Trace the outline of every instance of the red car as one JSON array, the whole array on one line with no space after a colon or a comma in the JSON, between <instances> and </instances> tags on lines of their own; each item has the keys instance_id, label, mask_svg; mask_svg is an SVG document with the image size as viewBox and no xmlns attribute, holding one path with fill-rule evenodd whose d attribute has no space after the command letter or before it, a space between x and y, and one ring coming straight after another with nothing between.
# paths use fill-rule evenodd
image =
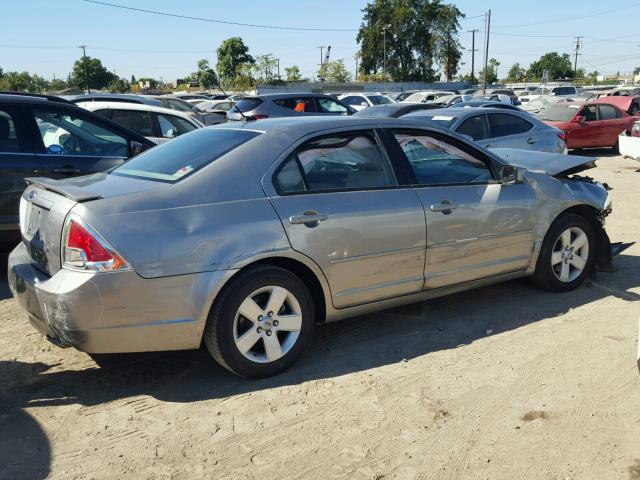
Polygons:
<instances>
[{"instance_id":1,"label":"red car","mask_svg":"<svg viewBox=\"0 0 640 480\"><path fill-rule=\"evenodd\" d=\"M603 147L612 147L617 150L618 146L618 135L623 132L630 133L635 119L619 108L613 105L604 103L588 103L568 102L555 104L539 113L535 116L546 123L564 131L566 136L567 149Z\"/></svg>"},{"instance_id":2,"label":"red car","mask_svg":"<svg viewBox=\"0 0 640 480\"><path fill-rule=\"evenodd\" d=\"M594 101L597 103L604 103L613 105L619 108L627 113L632 116L640 117L640 96L636 95L637 96L611 96L601 97Z\"/></svg>"}]
</instances>

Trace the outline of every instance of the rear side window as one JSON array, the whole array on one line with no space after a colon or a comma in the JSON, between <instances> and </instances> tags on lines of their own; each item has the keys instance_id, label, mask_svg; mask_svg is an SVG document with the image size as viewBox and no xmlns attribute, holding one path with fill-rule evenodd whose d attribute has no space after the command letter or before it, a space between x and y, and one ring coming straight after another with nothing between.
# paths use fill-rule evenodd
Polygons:
<instances>
[{"instance_id":1,"label":"rear side window","mask_svg":"<svg viewBox=\"0 0 640 480\"><path fill-rule=\"evenodd\" d=\"M384 156L372 132L350 132L346 133L321 137L307 142L296 150L295 156L301 168L309 190L316 191L351 189L364 189L397 185L390 165ZM277 184L287 185L285 178L279 179L280 175L284 175L284 167L277 180Z\"/></svg>"},{"instance_id":2,"label":"rear side window","mask_svg":"<svg viewBox=\"0 0 640 480\"><path fill-rule=\"evenodd\" d=\"M261 99L255 98L242 98L237 101L235 105L231 108L230 112L238 112L239 109L242 112L247 112L255 109L263 103Z\"/></svg>"},{"instance_id":3,"label":"rear side window","mask_svg":"<svg viewBox=\"0 0 640 480\"><path fill-rule=\"evenodd\" d=\"M615 108L610 105L599 105L598 107L600 115L600 120L609 120L618 118L618 112Z\"/></svg>"},{"instance_id":4,"label":"rear side window","mask_svg":"<svg viewBox=\"0 0 640 480\"><path fill-rule=\"evenodd\" d=\"M488 117L490 128L490 137L500 137L521 134L533 129L533 125L529 122L515 115L504 114L500 113L501 114L489 114Z\"/></svg>"},{"instance_id":5,"label":"rear side window","mask_svg":"<svg viewBox=\"0 0 640 480\"><path fill-rule=\"evenodd\" d=\"M347 105L354 106L368 106L368 104L365 98L358 96L348 96L341 99L341 102Z\"/></svg>"},{"instance_id":6,"label":"rear side window","mask_svg":"<svg viewBox=\"0 0 640 480\"><path fill-rule=\"evenodd\" d=\"M177 116L161 114L157 114L157 118L159 123L161 135L164 138L173 138L183 134L187 133L196 129L194 125L187 121Z\"/></svg>"},{"instance_id":7,"label":"rear side window","mask_svg":"<svg viewBox=\"0 0 640 480\"><path fill-rule=\"evenodd\" d=\"M317 98L319 110L324 113L347 113L347 108L339 103L333 100L324 98Z\"/></svg>"},{"instance_id":8,"label":"rear side window","mask_svg":"<svg viewBox=\"0 0 640 480\"><path fill-rule=\"evenodd\" d=\"M489 138L488 128L485 115L477 115L468 118L462 122L460 126L456 130L458 133L470 136L475 141L481 140Z\"/></svg>"},{"instance_id":9,"label":"rear side window","mask_svg":"<svg viewBox=\"0 0 640 480\"><path fill-rule=\"evenodd\" d=\"M201 129L189 135L181 137L146 151L111 171L113 175L130 176L139 178L163 181L173 183L187 176L250 140L261 134L249 131L218 129Z\"/></svg>"},{"instance_id":10,"label":"rear side window","mask_svg":"<svg viewBox=\"0 0 640 480\"><path fill-rule=\"evenodd\" d=\"M10 112L0 108L0 153L9 153L20 152L21 148L18 140L14 118Z\"/></svg>"},{"instance_id":11,"label":"rear side window","mask_svg":"<svg viewBox=\"0 0 640 480\"><path fill-rule=\"evenodd\" d=\"M316 112L314 100L312 97L301 97L297 98L289 98L274 100L274 103L279 106L292 110L298 113Z\"/></svg>"},{"instance_id":12,"label":"rear side window","mask_svg":"<svg viewBox=\"0 0 640 480\"><path fill-rule=\"evenodd\" d=\"M150 112L130 110L121 110L113 109L111 119L115 122L120 124L130 129L143 136L153 136L152 120Z\"/></svg>"},{"instance_id":13,"label":"rear side window","mask_svg":"<svg viewBox=\"0 0 640 480\"><path fill-rule=\"evenodd\" d=\"M302 192L305 191L304 181L298 166L295 155L289 156L289 158L281 168L276 177L276 183L277 191L282 194Z\"/></svg>"}]
</instances>

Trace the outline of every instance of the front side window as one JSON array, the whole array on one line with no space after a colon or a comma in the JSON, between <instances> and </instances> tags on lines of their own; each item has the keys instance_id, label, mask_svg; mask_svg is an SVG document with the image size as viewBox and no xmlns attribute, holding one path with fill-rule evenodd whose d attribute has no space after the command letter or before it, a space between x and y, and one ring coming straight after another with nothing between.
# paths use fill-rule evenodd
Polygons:
<instances>
[{"instance_id":1,"label":"front side window","mask_svg":"<svg viewBox=\"0 0 640 480\"><path fill-rule=\"evenodd\" d=\"M212 162L261 134L256 132L228 129L201 129L189 135L181 137L148 150L110 171L111 174L122 176L129 176L143 179L163 181L172 183L178 181ZM240 164L237 168L243 168Z\"/></svg>"},{"instance_id":2,"label":"front side window","mask_svg":"<svg viewBox=\"0 0 640 480\"><path fill-rule=\"evenodd\" d=\"M361 97L357 96L349 96L342 98L341 101L346 104L352 106L359 106L364 103L366 105L368 105L365 99Z\"/></svg>"},{"instance_id":3,"label":"front side window","mask_svg":"<svg viewBox=\"0 0 640 480\"><path fill-rule=\"evenodd\" d=\"M21 148L18 140L14 118L10 112L5 110L0 109L0 153L11 153L20 152Z\"/></svg>"},{"instance_id":4,"label":"front side window","mask_svg":"<svg viewBox=\"0 0 640 480\"><path fill-rule=\"evenodd\" d=\"M423 185L485 183L493 179L490 168L483 162L464 151L452 145L419 132L409 132L395 131L394 135L409 162L419 184Z\"/></svg>"},{"instance_id":5,"label":"front side window","mask_svg":"<svg viewBox=\"0 0 640 480\"><path fill-rule=\"evenodd\" d=\"M387 97L383 95L369 95L368 98L370 102L374 105L378 105L389 104L393 102Z\"/></svg>"},{"instance_id":6,"label":"front side window","mask_svg":"<svg viewBox=\"0 0 640 480\"><path fill-rule=\"evenodd\" d=\"M532 129L533 125L529 122L515 115L505 114L499 113L501 114L489 114L488 117L490 128L490 137L501 137L520 134L524 133Z\"/></svg>"},{"instance_id":7,"label":"front side window","mask_svg":"<svg viewBox=\"0 0 640 480\"><path fill-rule=\"evenodd\" d=\"M126 138L76 113L71 114L49 110L34 110L33 112L46 152L50 154L65 155L96 156L109 156L128 157L128 143Z\"/></svg>"},{"instance_id":8,"label":"front side window","mask_svg":"<svg viewBox=\"0 0 640 480\"><path fill-rule=\"evenodd\" d=\"M383 154L372 132L351 132L327 136L312 140L304 144L295 151L310 191L349 189L361 189L391 186L396 184L392 170Z\"/></svg>"},{"instance_id":9,"label":"front side window","mask_svg":"<svg viewBox=\"0 0 640 480\"><path fill-rule=\"evenodd\" d=\"M580 114L583 118L583 121L587 122L598 121L596 109L597 111L597 109L595 105L589 105L591 106L587 106L582 109Z\"/></svg>"},{"instance_id":10,"label":"front side window","mask_svg":"<svg viewBox=\"0 0 640 480\"><path fill-rule=\"evenodd\" d=\"M171 115L157 114L161 135L164 138L173 138L196 129L194 125L184 119Z\"/></svg>"},{"instance_id":11,"label":"front side window","mask_svg":"<svg viewBox=\"0 0 640 480\"><path fill-rule=\"evenodd\" d=\"M346 107L335 101L330 99L322 98L317 98L320 111L324 113L343 113L341 114L347 113Z\"/></svg>"},{"instance_id":12,"label":"front side window","mask_svg":"<svg viewBox=\"0 0 640 480\"><path fill-rule=\"evenodd\" d=\"M152 120L150 112L131 110L123 110L113 109L112 112L111 119L115 122L120 124L134 131L139 134L147 137L153 135Z\"/></svg>"},{"instance_id":13,"label":"front side window","mask_svg":"<svg viewBox=\"0 0 640 480\"><path fill-rule=\"evenodd\" d=\"M474 141L483 140L489 138L489 134L485 115L477 115L468 118L462 122L460 126L455 130L459 133L471 137Z\"/></svg>"},{"instance_id":14,"label":"front side window","mask_svg":"<svg viewBox=\"0 0 640 480\"><path fill-rule=\"evenodd\" d=\"M303 113L314 112L316 111L313 98L307 97L301 97L297 98L289 98L274 100L274 103L279 106L293 110L298 113Z\"/></svg>"}]
</instances>

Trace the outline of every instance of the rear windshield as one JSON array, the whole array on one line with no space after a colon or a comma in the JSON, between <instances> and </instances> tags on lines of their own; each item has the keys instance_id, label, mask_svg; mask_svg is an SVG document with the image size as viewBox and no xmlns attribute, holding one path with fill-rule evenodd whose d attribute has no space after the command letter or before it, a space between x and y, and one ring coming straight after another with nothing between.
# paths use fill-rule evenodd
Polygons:
<instances>
[{"instance_id":1,"label":"rear windshield","mask_svg":"<svg viewBox=\"0 0 640 480\"><path fill-rule=\"evenodd\" d=\"M564 107L558 106L551 106L547 108L535 116L540 120L545 121L555 121L566 122L572 119L576 114L579 108L577 105L573 106Z\"/></svg>"},{"instance_id":2,"label":"rear windshield","mask_svg":"<svg viewBox=\"0 0 640 480\"><path fill-rule=\"evenodd\" d=\"M231 108L230 112L238 112L238 110L244 113L253 110L262 104L262 100L257 98L242 98L237 101L235 105Z\"/></svg>"},{"instance_id":3,"label":"rear windshield","mask_svg":"<svg viewBox=\"0 0 640 480\"><path fill-rule=\"evenodd\" d=\"M367 97L371 102L374 106L375 105L389 104L393 102L387 97L382 95L368 95Z\"/></svg>"},{"instance_id":4,"label":"rear windshield","mask_svg":"<svg viewBox=\"0 0 640 480\"><path fill-rule=\"evenodd\" d=\"M381 106L377 107L373 107L364 109L359 111L354 114L354 116L363 117L388 117L393 115L397 110L397 108L393 106Z\"/></svg>"},{"instance_id":5,"label":"rear windshield","mask_svg":"<svg viewBox=\"0 0 640 480\"><path fill-rule=\"evenodd\" d=\"M110 172L110 174L170 182L176 182L201 168L260 134L259 132L225 129L202 129L179 137L161 145L153 148L133 158Z\"/></svg>"}]
</instances>

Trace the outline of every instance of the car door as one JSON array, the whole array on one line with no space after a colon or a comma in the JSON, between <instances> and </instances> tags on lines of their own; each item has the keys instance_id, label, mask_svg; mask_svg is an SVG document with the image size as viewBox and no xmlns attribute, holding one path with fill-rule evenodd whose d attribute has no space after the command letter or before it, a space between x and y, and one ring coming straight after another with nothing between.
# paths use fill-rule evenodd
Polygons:
<instances>
[{"instance_id":1,"label":"car door","mask_svg":"<svg viewBox=\"0 0 640 480\"><path fill-rule=\"evenodd\" d=\"M129 139L114 128L105 123L100 122L96 116L73 109L68 109L55 105L46 105L31 107L32 121L31 125L37 136L36 155L42 165L45 177L60 178L103 171L124 162L129 157Z\"/></svg>"},{"instance_id":2,"label":"car door","mask_svg":"<svg viewBox=\"0 0 640 480\"><path fill-rule=\"evenodd\" d=\"M131 110L125 109L113 108L109 110L110 114L109 118L113 121L159 144L159 134L152 115L149 111L139 110Z\"/></svg>"},{"instance_id":3,"label":"car door","mask_svg":"<svg viewBox=\"0 0 640 480\"><path fill-rule=\"evenodd\" d=\"M421 291L424 282L425 236L425 220L422 205L411 187L401 185L379 140L377 133L372 130L360 130L315 136L300 144L282 164L274 176L274 183L278 194L271 196L271 200L282 221L292 248L313 260L321 269L329 282L333 304L337 309Z\"/></svg>"},{"instance_id":4,"label":"car door","mask_svg":"<svg viewBox=\"0 0 640 480\"><path fill-rule=\"evenodd\" d=\"M481 152L446 136L430 132L398 128L390 131L397 145L396 156L406 162L414 176L414 187L424 207L427 225L426 238L427 248L425 270L425 288L429 289L462 283L492 276L525 270L530 262L534 241L535 214L538 204L534 190L526 183L503 184L499 181L492 160Z\"/></svg>"},{"instance_id":5,"label":"car door","mask_svg":"<svg viewBox=\"0 0 640 480\"><path fill-rule=\"evenodd\" d=\"M611 105L603 104L598 104L598 118L601 123L603 132L601 146L613 146L618 140L618 135L629 128L631 124L629 117L624 117L623 112L619 111Z\"/></svg>"},{"instance_id":6,"label":"car door","mask_svg":"<svg viewBox=\"0 0 640 480\"><path fill-rule=\"evenodd\" d=\"M12 104L0 104L0 242L11 241L19 241L19 200L26 187L24 179L31 176L37 176L42 174L42 167L34 152L32 139L26 126L25 117L23 107Z\"/></svg>"},{"instance_id":7,"label":"car door","mask_svg":"<svg viewBox=\"0 0 640 480\"><path fill-rule=\"evenodd\" d=\"M582 122L573 122L571 129L568 133L570 137L570 148L581 148L592 147L602 145L603 139L602 125L598 118L597 108L596 105L587 105L581 109L575 118L578 116L582 117Z\"/></svg>"},{"instance_id":8,"label":"car door","mask_svg":"<svg viewBox=\"0 0 640 480\"><path fill-rule=\"evenodd\" d=\"M506 113L487 113L490 137L495 140L495 147L500 148L532 149L536 149L539 140L533 131L534 125L530 122L516 115L504 112Z\"/></svg>"},{"instance_id":9,"label":"car door","mask_svg":"<svg viewBox=\"0 0 640 480\"><path fill-rule=\"evenodd\" d=\"M313 116L317 115L317 109L314 97L304 96L298 97L291 97L273 100L273 103L279 107L281 107L275 116Z\"/></svg>"},{"instance_id":10,"label":"car door","mask_svg":"<svg viewBox=\"0 0 640 480\"><path fill-rule=\"evenodd\" d=\"M495 147L495 139L491 137L486 114L476 114L468 117L461 121L454 129L457 133L465 135L471 138L480 145L485 148L490 148Z\"/></svg>"}]
</instances>

